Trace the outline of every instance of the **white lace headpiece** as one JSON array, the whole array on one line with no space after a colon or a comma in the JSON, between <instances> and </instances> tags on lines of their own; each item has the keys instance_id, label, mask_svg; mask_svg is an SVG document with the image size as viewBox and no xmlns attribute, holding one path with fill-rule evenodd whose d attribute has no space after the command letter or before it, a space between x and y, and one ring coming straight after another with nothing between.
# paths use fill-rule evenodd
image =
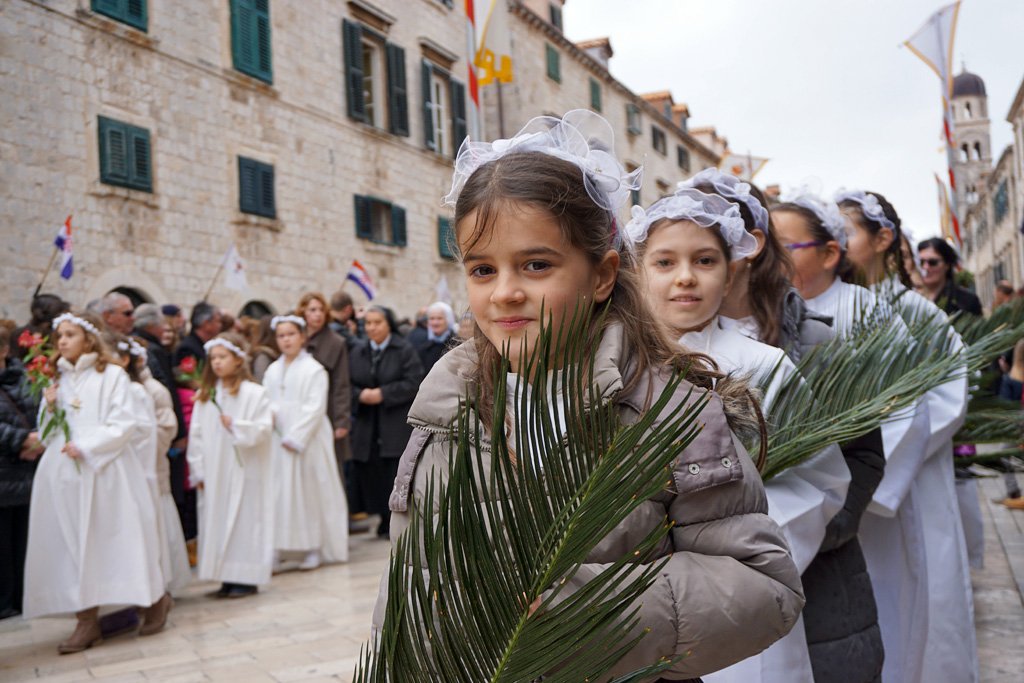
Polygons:
<instances>
[{"instance_id":1,"label":"white lace headpiece","mask_svg":"<svg viewBox=\"0 0 1024 683\"><path fill-rule=\"evenodd\" d=\"M302 330L306 329L307 324L304 318L294 315L282 315L280 316L274 316L271 321L270 326L272 331L276 331L277 327L280 323L292 323L296 325Z\"/></svg>"},{"instance_id":2,"label":"white lace headpiece","mask_svg":"<svg viewBox=\"0 0 1024 683\"><path fill-rule=\"evenodd\" d=\"M856 203L860 206L862 212L867 219L893 231L895 236L897 231L894 223L885 216L884 211L877 197L860 190L849 190L841 189L834 195L834 200L836 204L840 204L845 201L852 201Z\"/></svg>"},{"instance_id":3,"label":"white lace headpiece","mask_svg":"<svg viewBox=\"0 0 1024 683\"><path fill-rule=\"evenodd\" d=\"M56 317L52 322L52 329L56 330L62 322L69 322L78 326L96 336L101 336L100 331L89 321L71 313L67 312Z\"/></svg>"},{"instance_id":4,"label":"white lace headpiece","mask_svg":"<svg viewBox=\"0 0 1024 683\"><path fill-rule=\"evenodd\" d=\"M633 190L641 187L642 168L628 173L614 155L614 133L612 127L604 118L589 110L578 109L567 112L563 117L542 116L531 119L513 138L484 142L464 140L456 157L451 189L443 199L445 205L454 206L466 182L478 168L511 153L528 152L542 152L571 162L581 169L588 194L597 205L613 213L625 204Z\"/></svg>"},{"instance_id":5,"label":"white lace headpiece","mask_svg":"<svg viewBox=\"0 0 1024 683\"><path fill-rule=\"evenodd\" d=\"M707 185L713 187L715 191L730 200L743 203L752 215L756 228L767 234L769 223L769 213L759 200L751 192L751 185L730 174L725 173L715 168L707 168L689 179L678 183L678 188L695 188L699 185Z\"/></svg>"},{"instance_id":6,"label":"white lace headpiece","mask_svg":"<svg viewBox=\"0 0 1024 683\"><path fill-rule=\"evenodd\" d=\"M218 337L207 341L204 345L204 350L208 353L214 348L219 346L225 348L235 355L244 360L248 360L248 355L239 347L227 339Z\"/></svg>"},{"instance_id":7,"label":"white lace headpiece","mask_svg":"<svg viewBox=\"0 0 1024 683\"><path fill-rule=\"evenodd\" d=\"M122 352L138 358L146 359L148 355L146 349L133 338L130 338L126 341L118 341L117 346L118 350Z\"/></svg>"},{"instance_id":8,"label":"white lace headpiece","mask_svg":"<svg viewBox=\"0 0 1024 683\"><path fill-rule=\"evenodd\" d=\"M815 215L835 241L837 241L843 250L847 247L847 237L846 222L836 203L822 198L812 192L806 185L788 191L779 198L782 203L791 203L811 211Z\"/></svg>"},{"instance_id":9,"label":"white lace headpiece","mask_svg":"<svg viewBox=\"0 0 1024 683\"><path fill-rule=\"evenodd\" d=\"M639 206L633 206L631 212L632 218L624 229L628 240L634 244L643 242L647 239L651 225L662 219L677 221L686 220L705 228L716 227L730 248L731 260L743 259L757 251L757 240L746 229L738 205L718 195L709 195L692 188L680 188L673 195L657 200L647 211Z\"/></svg>"}]
</instances>

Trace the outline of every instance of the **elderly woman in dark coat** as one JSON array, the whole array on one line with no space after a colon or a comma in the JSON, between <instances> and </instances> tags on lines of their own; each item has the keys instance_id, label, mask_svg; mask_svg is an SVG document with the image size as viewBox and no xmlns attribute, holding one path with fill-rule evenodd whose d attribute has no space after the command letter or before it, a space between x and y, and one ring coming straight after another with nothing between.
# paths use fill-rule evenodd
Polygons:
<instances>
[{"instance_id":1,"label":"elderly woman in dark coat","mask_svg":"<svg viewBox=\"0 0 1024 683\"><path fill-rule=\"evenodd\" d=\"M352 402L356 407L353 435L353 452L354 470L367 512L382 516L377 533L380 538L389 538L390 514L388 503L400 458L413 430L405 421L423 375L422 366L416 350L398 334L393 315L390 310L380 306L370 306L364 317L367 339L354 347L350 358Z\"/></svg>"},{"instance_id":2,"label":"elderly woman in dark coat","mask_svg":"<svg viewBox=\"0 0 1024 683\"><path fill-rule=\"evenodd\" d=\"M27 547L28 519L31 488L37 462L44 449L36 429L37 403L30 394L24 369L18 359L6 360L11 343L8 328L0 327L0 619L21 614L25 556Z\"/></svg>"},{"instance_id":3,"label":"elderly woman in dark coat","mask_svg":"<svg viewBox=\"0 0 1024 683\"><path fill-rule=\"evenodd\" d=\"M426 336L415 345L421 361L425 375L429 372L436 362L451 348L457 343L455 315L451 306L444 302L438 301L426 308L427 318Z\"/></svg>"}]
</instances>

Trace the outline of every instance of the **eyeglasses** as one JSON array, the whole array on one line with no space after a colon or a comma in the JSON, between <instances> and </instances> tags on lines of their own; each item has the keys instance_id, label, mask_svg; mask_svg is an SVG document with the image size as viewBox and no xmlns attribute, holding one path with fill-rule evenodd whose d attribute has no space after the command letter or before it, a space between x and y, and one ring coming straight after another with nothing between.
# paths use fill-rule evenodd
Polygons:
<instances>
[{"instance_id":1,"label":"eyeglasses","mask_svg":"<svg viewBox=\"0 0 1024 683\"><path fill-rule=\"evenodd\" d=\"M125 317L132 317L134 313L134 309L127 309L129 310L118 311L118 313Z\"/></svg>"},{"instance_id":2,"label":"eyeglasses","mask_svg":"<svg viewBox=\"0 0 1024 683\"><path fill-rule=\"evenodd\" d=\"M944 262L938 258L921 258L921 265L926 266L933 268L938 266Z\"/></svg>"},{"instance_id":3,"label":"eyeglasses","mask_svg":"<svg viewBox=\"0 0 1024 683\"><path fill-rule=\"evenodd\" d=\"M822 241L808 241L806 242L802 242L787 244L783 245L788 251L793 251L806 248L823 246L825 243Z\"/></svg>"}]
</instances>

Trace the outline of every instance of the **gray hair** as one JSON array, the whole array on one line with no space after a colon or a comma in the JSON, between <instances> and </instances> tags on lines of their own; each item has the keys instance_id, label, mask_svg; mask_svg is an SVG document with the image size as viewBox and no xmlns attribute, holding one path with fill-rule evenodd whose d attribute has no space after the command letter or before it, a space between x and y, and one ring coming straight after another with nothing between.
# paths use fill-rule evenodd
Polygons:
<instances>
[{"instance_id":1,"label":"gray hair","mask_svg":"<svg viewBox=\"0 0 1024 683\"><path fill-rule=\"evenodd\" d=\"M159 306L152 303L145 303L135 308L134 315L134 321L136 328L141 329L156 325L165 325L165 319Z\"/></svg>"},{"instance_id":2,"label":"gray hair","mask_svg":"<svg viewBox=\"0 0 1024 683\"><path fill-rule=\"evenodd\" d=\"M457 330L454 311L450 305L442 301L436 301L426 308L428 316L432 312L438 311L442 312L446 320L448 329L455 333Z\"/></svg>"},{"instance_id":3,"label":"gray hair","mask_svg":"<svg viewBox=\"0 0 1024 683\"><path fill-rule=\"evenodd\" d=\"M100 300L96 301L90 302L89 306L96 304L96 312L100 315L114 311L120 305L126 302L131 304L131 299L122 293L116 292L110 292Z\"/></svg>"}]
</instances>

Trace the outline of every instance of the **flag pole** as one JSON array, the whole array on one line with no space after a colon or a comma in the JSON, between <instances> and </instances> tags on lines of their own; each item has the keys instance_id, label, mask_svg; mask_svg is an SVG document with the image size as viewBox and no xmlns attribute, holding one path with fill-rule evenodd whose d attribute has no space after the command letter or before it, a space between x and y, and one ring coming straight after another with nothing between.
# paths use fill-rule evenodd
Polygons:
<instances>
[{"instance_id":1,"label":"flag pole","mask_svg":"<svg viewBox=\"0 0 1024 683\"><path fill-rule=\"evenodd\" d=\"M35 299L40 294L42 287L45 282L49 272L51 271L53 264L61 250L57 248L55 248L52 254L40 281L35 288L32 298Z\"/></svg>"},{"instance_id":2,"label":"flag pole","mask_svg":"<svg viewBox=\"0 0 1024 683\"><path fill-rule=\"evenodd\" d=\"M222 258L222 259L218 267L202 300L201 301L209 303L208 300L216 283L217 279L223 270L225 264L226 258Z\"/></svg>"}]
</instances>

